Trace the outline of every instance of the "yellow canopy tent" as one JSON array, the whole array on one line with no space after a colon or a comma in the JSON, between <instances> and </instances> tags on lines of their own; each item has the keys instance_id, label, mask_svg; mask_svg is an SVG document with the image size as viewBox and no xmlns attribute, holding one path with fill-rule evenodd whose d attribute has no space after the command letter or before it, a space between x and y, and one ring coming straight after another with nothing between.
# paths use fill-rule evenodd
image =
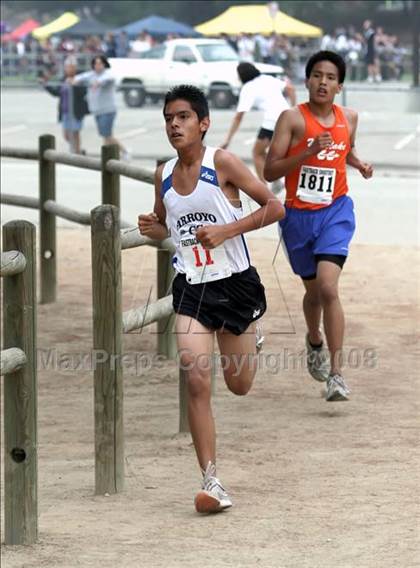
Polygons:
<instances>
[{"instance_id":1,"label":"yellow canopy tent","mask_svg":"<svg viewBox=\"0 0 420 568\"><path fill-rule=\"evenodd\" d=\"M34 30L31 34L37 39L44 39L52 35L68 28L79 22L79 17L75 14L71 12L64 12L61 16L49 23L45 25Z\"/></svg>"},{"instance_id":2,"label":"yellow canopy tent","mask_svg":"<svg viewBox=\"0 0 420 568\"><path fill-rule=\"evenodd\" d=\"M273 32L290 36L315 37L320 37L323 33L321 28L306 23L292 17L278 10L274 18L271 17L267 5L244 5L242 6L232 6L218 16L195 27L195 30L205 35L217 35L224 33L235 35L242 33L252 33L269 34Z\"/></svg>"}]
</instances>

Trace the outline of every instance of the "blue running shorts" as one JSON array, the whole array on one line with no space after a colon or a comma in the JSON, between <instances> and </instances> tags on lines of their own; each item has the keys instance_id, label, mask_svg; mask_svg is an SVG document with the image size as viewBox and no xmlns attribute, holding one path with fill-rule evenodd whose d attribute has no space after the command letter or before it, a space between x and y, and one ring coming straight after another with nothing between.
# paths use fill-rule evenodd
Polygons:
<instances>
[{"instance_id":1,"label":"blue running shorts","mask_svg":"<svg viewBox=\"0 0 420 568\"><path fill-rule=\"evenodd\" d=\"M347 258L349 251L349 245L355 230L354 204L351 198L346 195L336 199L331 205L317 210L305 210L293 208L286 208L286 216L279 224L279 234L284 246L294 273L304 278L309 277L316 274L317 268L316 255L338 255Z\"/></svg>"}]
</instances>

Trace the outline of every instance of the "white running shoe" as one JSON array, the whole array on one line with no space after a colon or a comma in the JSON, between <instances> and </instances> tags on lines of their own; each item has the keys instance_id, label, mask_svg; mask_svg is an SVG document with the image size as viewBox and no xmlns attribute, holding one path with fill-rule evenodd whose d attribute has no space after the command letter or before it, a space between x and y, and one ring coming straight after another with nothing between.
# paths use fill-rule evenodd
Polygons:
<instances>
[{"instance_id":1,"label":"white running shoe","mask_svg":"<svg viewBox=\"0 0 420 568\"><path fill-rule=\"evenodd\" d=\"M349 400L350 391L345 382L342 376L338 374L334 374L329 376L327 382L326 401L345 401Z\"/></svg>"},{"instance_id":2,"label":"white running shoe","mask_svg":"<svg viewBox=\"0 0 420 568\"><path fill-rule=\"evenodd\" d=\"M329 376L330 369L329 356L327 351L323 347L317 348L313 348L309 341L309 334L307 334L305 340L307 352L307 368L311 376L316 380L320 382L324 382L328 380Z\"/></svg>"},{"instance_id":3,"label":"white running shoe","mask_svg":"<svg viewBox=\"0 0 420 568\"><path fill-rule=\"evenodd\" d=\"M216 470L215 465L209 462L203 477L202 490L195 496L195 508L198 513L215 513L220 512L232 506L232 502L217 477L215 477Z\"/></svg>"}]
</instances>

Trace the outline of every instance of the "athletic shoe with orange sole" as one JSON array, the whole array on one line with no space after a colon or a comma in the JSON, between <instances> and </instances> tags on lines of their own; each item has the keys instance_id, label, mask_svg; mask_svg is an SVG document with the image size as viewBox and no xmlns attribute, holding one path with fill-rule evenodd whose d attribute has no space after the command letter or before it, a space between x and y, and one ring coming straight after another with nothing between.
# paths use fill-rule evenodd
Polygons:
<instances>
[{"instance_id":1,"label":"athletic shoe with orange sole","mask_svg":"<svg viewBox=\"0 0 420 568\"><path fill-rule=\"evenodd\" d=\"M220 512L232 506L232 503L227 493L216 476L215 475L216 471L215 465L209 462L203 477L202 490L195 496L195 507L197 512L205 514Z\"/></svg>"}]
</instances>

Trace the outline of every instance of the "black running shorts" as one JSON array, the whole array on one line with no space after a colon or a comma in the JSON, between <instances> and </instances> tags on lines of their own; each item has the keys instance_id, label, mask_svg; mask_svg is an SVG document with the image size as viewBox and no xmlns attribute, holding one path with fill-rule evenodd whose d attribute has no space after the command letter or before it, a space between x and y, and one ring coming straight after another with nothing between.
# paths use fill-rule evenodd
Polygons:
<instances>
[{"instance_id":1,"label":"black running shorts","mask_svg":"<svg viewBox=\"0 0 420 568\"><path fill-rule=\"evenodd\" d=\"M260 318L266 310L265 289L255 268L251 266L241 273L234 273L230 277L207 283L190 285L186 280L185 274L177 274L173 282L172 290L173 294L173 306L176 313L192 317L197 320L208 329L215 330L225 329L236 335L240 335L246 331L250 324Z\"/></svg>"},{"instance_id":2,"label":"black running shorts","mask_svg":"<svg viewBox=\"0 0 420 568\"><path fill-rule=\"evenodd\" d=\"M266 139L271 140L273 136L273 130L271 130L264 128L260 128L260 129L257 134L257 139L262 140Z\"/></svg>"}]
</instances>

